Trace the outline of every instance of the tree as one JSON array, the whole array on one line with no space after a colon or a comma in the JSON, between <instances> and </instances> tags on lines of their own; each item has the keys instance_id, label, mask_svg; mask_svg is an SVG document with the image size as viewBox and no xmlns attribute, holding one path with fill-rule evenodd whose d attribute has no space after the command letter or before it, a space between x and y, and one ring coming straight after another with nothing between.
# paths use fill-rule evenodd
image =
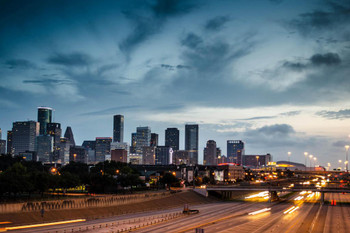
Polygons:
<instances>
[{"instance_id":1,"label":"tree","mask_svg":"<svg viewBox=\"0 0 350 233\"><path fill-rule=\"evenodd\" d=\"M163 177L159 180L161 182L159 183L166 184L169 186L174 183L178 182L178 180L173 174L169 173L165 173Z\"/></svg>"}]
</instances>

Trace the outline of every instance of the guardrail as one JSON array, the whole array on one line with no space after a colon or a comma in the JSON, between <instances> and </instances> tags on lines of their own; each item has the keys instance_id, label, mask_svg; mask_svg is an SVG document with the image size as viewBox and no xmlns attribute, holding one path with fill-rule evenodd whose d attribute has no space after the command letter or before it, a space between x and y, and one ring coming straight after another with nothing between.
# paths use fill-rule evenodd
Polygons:
<instances>
[{"instance_id":1,"label":"guardrail","mask_svg":"<svg viewBox=\"0 0 350 233\"><path fill-rule=\"evenodd\" d=\"M60 230L49 230L45 232L49 233L61 233L78 232L92 230L96 230L106 228L113 228L108 232L117 233L128 232L161 223L177 218L185 216L182 212L174 212L170 213L152 216L140 218L136 218L125 220L112 221L98 224L85 225L85 226L70 227Z\"/></svg>"},{"instance_id":2,"label":"guardrail","mask_svg":"<svg viewBox=\"0 0 350 233\"><path fill-rule=\"evenodd\" d=\"M102 197L93 197L74 199L70 199L50 201L28 202L17 203L5 204L0 204L0 213L30 212L39 211L44 208L46 210L72 209L72 208L76 209L81 208L110 206L137 203L150 200L157 199L167 196L172 194L168 192L162 192L160 193L148 193L144 194L122 195L117 195Z\"/></svg>"}]
</instances>

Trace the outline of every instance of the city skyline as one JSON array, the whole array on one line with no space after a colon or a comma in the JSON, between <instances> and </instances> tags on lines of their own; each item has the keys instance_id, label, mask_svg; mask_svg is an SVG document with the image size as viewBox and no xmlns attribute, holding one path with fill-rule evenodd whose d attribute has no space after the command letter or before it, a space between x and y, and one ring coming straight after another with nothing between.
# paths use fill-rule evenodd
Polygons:
<instances>
[{"instance_id":1,"label":"city skyline","mask_svg":"<svg viewBox=\"0 0 350 233\"><path fill-rule=\"evenodd\" d=\"M347 1L329 1L325 0L301 1L266 0L262 1L140 1L75 1L68 4L40 1L3 1L0 10L0 99L1 116L0 127L3 131L3 139L14 121L37 120L35 109L39 106L51 106L54 110L52 122L62 123L62 129L72 126L77 145L97 137L113 137L113 115L122 114L125 118L124 141L130 143L132 133L139 126L150 126L153 132L159 134L159 142L163 145L165 128L173 127L180 129L180 148L184 148L185 124L194 123L199 125L199 162L202 162L204 148L207 140L215 140L218 147L225 151L227 140L241 140L245 142L246 154L271 154L275 160L288 160L288 152L292 152L291 161L304 163L304 151L314 154L322 166L329 162L336 168L338 159L344 160L346 144L350 144L350 131L349 82L348 78L350 55L348 22L350 5Z\"/></svg>"}]
</instances>

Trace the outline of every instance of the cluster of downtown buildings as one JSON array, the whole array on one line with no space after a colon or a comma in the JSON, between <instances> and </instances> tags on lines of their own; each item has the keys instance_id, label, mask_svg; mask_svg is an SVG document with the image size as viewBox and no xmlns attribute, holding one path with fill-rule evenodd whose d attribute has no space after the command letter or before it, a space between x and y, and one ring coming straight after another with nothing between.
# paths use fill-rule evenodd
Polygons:
<instances>
[{"instance_id":1,"label":"cluster of downtown buildings","mask_svg":"<svg viewBox=\"0 0 350 233\"><path fill-rule=\"evenodd\" d=\"M164 145L159 145L158 138L158 134L152 133L150 127L137 127L136 132L131 134L131 144L124 142L124 115L115 115L113 118L113 138L109 137L98 137L94 140L87 140L83 142L81 146L76 145L71 127L67 127L62 138L62 133L61 124L52 122L52 115L53 109L46 107L38 107L38 121L26 121L14 122L12 130L7 131L7 140L1 140L1 128L0 131L0 154L6 153L17 156L21 156L27 160L39 161L43 163L58 163L63 165L72 161L92 164L109 160L141 165L196 165L198 164L199 138L199 126L196 124L185 124L185 149L181 151L179 145L180 131L176 128L167 128L165 131L165 141ZM245 146L243 141L239 140L227 140L227 156L222 155L214 140L208 140L203 153L203 165L215 165L229 163L254 167L261 166L266 166L272 159L270 154L258 155L245 155Z\"/></svg>"}]
</instances>

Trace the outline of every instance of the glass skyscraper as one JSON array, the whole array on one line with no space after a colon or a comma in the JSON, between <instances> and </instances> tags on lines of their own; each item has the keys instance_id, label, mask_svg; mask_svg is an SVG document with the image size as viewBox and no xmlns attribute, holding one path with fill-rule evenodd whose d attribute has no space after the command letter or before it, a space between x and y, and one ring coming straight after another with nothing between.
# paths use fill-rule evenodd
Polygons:
<instances>
[{"instance_id":1,"label":"glass skyscraper","mask_svg":"<svg viewBox=\"0 0 350 233\"><path fill-rule=\"evenodd\" d=\"M167 128L165 131L165 146L172 147L174 151L175 150L179 150L179 130L176 128Z\"/></svg>"},{"instance_id":2,"label":"glass skyscraper","mask_svg":"<svg viewBox=\"0 0 350 233\"><path fill-rule=\"evenodd\" d=\"M120 142L122 143L124 139L123 137L124 133L124 116L122 115L114 115L113 126L113 141L116 142Z\"/></svg>"},{"instance_id":3,"label":"glass skyscraper","mask_svg":"<svg viewBox=\"0 0 350 233\"><path fill-rule=\"evenodd\" d=\"M46 135L47 133L47 124L52 122L52 108L46 107L38 107L38 122L40 123L40 127L39 134L42 135Z\"/></svg>"},{"instance_id":4,"label":"glass skyscraper","mask_svg":"<svg viewBox=\"0 0 350 233\"><path fill-rule=\"evenodd\" d=\"M199 129L198 124L186 124L185 127L185 150L189 151L190 155L190 164L195 165L193 164L198 164L198 145Z\"/></svg>"}]
</instances>

